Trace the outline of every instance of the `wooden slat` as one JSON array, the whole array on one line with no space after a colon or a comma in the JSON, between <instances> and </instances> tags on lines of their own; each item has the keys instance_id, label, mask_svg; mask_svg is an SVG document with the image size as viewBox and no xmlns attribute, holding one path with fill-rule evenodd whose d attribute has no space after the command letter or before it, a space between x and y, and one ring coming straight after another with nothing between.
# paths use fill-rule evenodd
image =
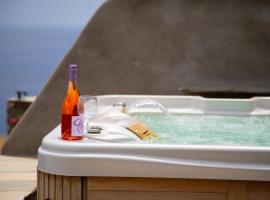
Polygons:
<instances>
[{"instance_id":1,"label":"wooden slat","mask_svg":"<svg viewBox=\"0 0 270 200\"><path fill-rule=\"evenodd\" d=\"M246 181L231 181L230 184L230 188L228 192L229 193L228 198L228 200L247 200L247 194L248 190L247 186L248 186Z\"/></svg>"},{"instance_id":2,"label":"wooden slat","mask_svg":"<svg viewBox=\"0 0 270 200\"><path fill-rule=\"evenodd\" d=\"M49 198L49 175L46 173L44 173L44 199L45 199Z\"/></svg>"},{"instance_id":3,"label":"wooden slat","mask_svg":"<svg viewBox=\"0 0 270 200\"><path fill-rule=\"evenodd\" d=\"M43 200L44 198L44 172L38 171L39 176L38 189L38 200Z\"/></svg>"},{"instance_id":4,"label":"wooden slat","mask_svg":"<svg viewBox=\"0 0 270 200\"><path fill-rule=\"evenodd\" d=\"M63 191L63 177L61 176L56 176L55 181L55 189L56 191L55 196L55 200L63 200L63 195L62 197Z\"/></svg>"},{"instance_id":5,"label":"wooden slat","mask_svg":"<svg viewBox=\"0 0 270 200\"><path fill-rule=\"evenodd\" d=\"M82 191L82 198L83 200L87 200L88 198L88 177L82 177L82 188L83 186Z\"/></svg>"},{"instance_id":6,"label":"wooden slat","mask_svg":"<svg viewBox=\"0 0 270 200\"><path fill-rule=\"evenodd\" d=\"M268 182L250 181L248 187L248 200L270 200L270 182Z\"/></svg>"},{"instance_id":7,"label":"wooden slat","mask_svg":"<svg viewBox=\"0 0 270 200\"><path fill-rule=\"evenodd\" d=\"M70 187L70 177L68 176L63 176L63 200L69 200L71 199L70 194L71 194Z\"/></svg>"},{"instance_id":8,"label":"wooden slat","mask_svg":"<svg viewBox=\"0 0 270 200\"><path fill-rule=\"evenodd\" d=\"M175 192L152 192L154 191L148 192L126 191L89 191L88 194L88 200L227 200L227 195L222 193L195 193Z\"/></svg>"},{"instance_id":9,"label":"wooden slat","mask_svg":"<svg viewBox=\"0 0 270 200\"><path fill-rule=\"evenodd\" d=\"M55 200L55 175L50 174L49 177L49 199L51 200Z\"/></svg>"},{"instance_id":10,"label":"wooden slat","mask_svg":"<svg viewBox=\"0 0 270 200\"><path fill-rule=\"evenodd\" d=\"M89 177L88 182L88 190L102 190L107 191L105 190L140 191L171 191L176 192L174 191L185 192L211 192L226 193L228 192L229 182L227 181L209 180L175 179L148 178L124 178L102 177Z\"/></svg>"},{"instance_id":11,"label":"wooden slat","mask_svg":"<svg viewBox=\"0 0 270 200\"><path fill-rule=\"evenodd\" d=\"M71 200L81 200L82 198L82 186L81 177L71 177Z\"/></svg>"},{"instance_id":12,"label":"wooden slat","mask_svg":"<svg viewBox=\"0 0 270 200\"><path fill-rule=\"evenodd\" d=\"M40 177L39 172L38 169L36 175L37 173L37 200L39 200L39 198L40 194L38 193L40 193L39 188Z\"/></svg>"}]
</instances>

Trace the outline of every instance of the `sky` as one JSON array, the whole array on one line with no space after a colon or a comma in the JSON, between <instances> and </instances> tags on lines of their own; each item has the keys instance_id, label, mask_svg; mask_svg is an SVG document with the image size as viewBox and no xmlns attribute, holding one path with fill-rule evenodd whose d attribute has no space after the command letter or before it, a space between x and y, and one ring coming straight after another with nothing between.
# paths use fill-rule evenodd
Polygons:
<instances>
[{"instance_id":1,"label":"sky","mask_svg":"<svg viewBox=\"0 0 270 200\"><path fill-rule=\"evenodd\" d=\"M98 8L106 0L0 0L0 25L5 26L62 26L69 27L81 26L85 25Z\"/></svg>"}]
</instances>

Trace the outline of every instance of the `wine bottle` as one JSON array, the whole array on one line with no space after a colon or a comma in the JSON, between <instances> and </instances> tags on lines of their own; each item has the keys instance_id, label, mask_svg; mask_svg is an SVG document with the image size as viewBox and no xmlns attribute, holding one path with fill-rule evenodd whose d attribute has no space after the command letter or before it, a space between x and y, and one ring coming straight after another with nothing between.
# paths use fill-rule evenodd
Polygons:
<instances>
[{"instance_id":1,"label":"wine bottle","mask_svg":"<svg viewBox=\"0 0 270 200\"><path fill-rule=\"evenodd\" d=\"M75 64L70 64L69 67L69 80L67 92L62 105L62 109L61 130L61 135L62 139L69 140L79 140L83 138L83 120L78 114L77 107L79 96L79 91L77 85L77 65Z\"/></svg>"}]
</instances>

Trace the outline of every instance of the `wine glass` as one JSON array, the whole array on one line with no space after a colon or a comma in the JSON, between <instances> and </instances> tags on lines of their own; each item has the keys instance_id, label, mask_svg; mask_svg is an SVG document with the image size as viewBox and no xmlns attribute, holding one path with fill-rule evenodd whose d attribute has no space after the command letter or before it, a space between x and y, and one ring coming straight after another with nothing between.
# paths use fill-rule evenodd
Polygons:
<instances>
[{"instance_id":1,"label":"wine glass","mask_svg":"<svg viewBox=\"0 0 270 200\"><path fill-rule=\"evenodd\" d=\"M98 101L97 103L97 98L96 96L86 95L82 95L79 97L78 104L78 112L80 116L81 116L84 121L84 129L83 127L84 134L86 137L88 130L88 122L96 115L97 111Z\"/></svg>"}]
</instances>

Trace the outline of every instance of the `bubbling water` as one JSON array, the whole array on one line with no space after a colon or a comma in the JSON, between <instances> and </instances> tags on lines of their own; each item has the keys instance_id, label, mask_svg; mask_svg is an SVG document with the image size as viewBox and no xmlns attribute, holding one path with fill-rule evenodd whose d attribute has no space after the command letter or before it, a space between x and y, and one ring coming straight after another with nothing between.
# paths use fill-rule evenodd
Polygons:
<instances>
[{"instance_id":1,"label":"bubbling water","mask_svg":"<svg viewBox=\"0 0 270 200\"><path fill-rule=\"evenodd\" d=\"M144 99L131 104L128 108L128 112L139 121L144 123L159 135L159 139L148 141L142 141L142 143L149 142L153 143L174 144L220 145L235 146L253 146L270 147L270 116L250 116L206 115L183 114L171 115L165 107L157 101L152 99ZM132 112L139 108L143 110L145 108L158 109L162 112Z\"/></svg>"},{"instance_id":2,"label":"bubbling water","mask_svg":"<svg viewBox=\"0 0 270 200\"><path fill-rule=\"evenodd\" d=\"M247 146L270 147L270 116L245 116L211 115L198 115L186 114L182 115L180 114L168 117L160 114L146 113L135 113L137 114L132 114L137 120L142 122L152 129L159 135L160 139L151 141L151 143L174 144L214 145L239 146Z\"/></svg>"}]
</instances>

